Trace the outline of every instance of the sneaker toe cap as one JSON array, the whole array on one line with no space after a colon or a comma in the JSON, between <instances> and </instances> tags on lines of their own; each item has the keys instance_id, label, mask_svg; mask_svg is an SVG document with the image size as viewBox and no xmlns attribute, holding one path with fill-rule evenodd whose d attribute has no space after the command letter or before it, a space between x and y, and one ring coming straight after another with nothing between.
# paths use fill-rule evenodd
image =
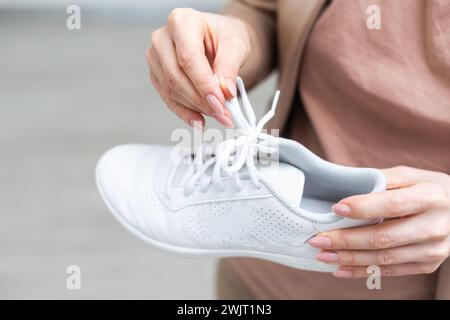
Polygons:
<instances>
[{"instance_id":1,"label":"sneaker toe cap","mask_svg":"<svg viewBox=\"0 0 450 320\"><path fill-rule=\"evenodd\" d=\"M122 223L129 224L143 232L148 233L147 227L149 214L163 211L163 206L158 197L154 191L154 178L156 170L156 163L162 152L166 151L167 147L157 146L135 145L121 145L113 148L105 153L100 160L97 166L96 173L97 185L103 198L112 212Z\"/></svg>"}]
</instances>

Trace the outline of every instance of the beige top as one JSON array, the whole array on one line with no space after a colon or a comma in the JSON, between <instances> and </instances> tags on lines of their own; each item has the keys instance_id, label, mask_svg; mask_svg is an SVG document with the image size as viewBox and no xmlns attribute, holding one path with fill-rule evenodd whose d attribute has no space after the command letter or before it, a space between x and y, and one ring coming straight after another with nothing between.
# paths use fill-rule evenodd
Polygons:
<instances>
[{"instance_id":1,"label":"beige top","mask_svg":"<svg viewBox=\"0 0 450 320\"><path fill-rule=\"evenodd\" d=\"M287 135L301 142L330 161L348 165L378 167L405 165L450 173L450 5L447 0L431 0L427 1L409 0L398 1L382 0L334 0L315 24L304 49L297 89L302 102L291 97L294 103L284 127ZM331 298L350 299L373 298L433 298L439 290L441 297L449 297L448 270L438 278L438 274L388 278L383 278L381 290L367 290L364 279L336 279L327 274L301 271L270 263L251 259L232 259L227 263L240 277L252 293L258 298ZM366 8L374 3L381 7L381 30L369 30L366 25ZM438 281L445 281L446 285L438 290Z\"/></svg>"}]
</instances>

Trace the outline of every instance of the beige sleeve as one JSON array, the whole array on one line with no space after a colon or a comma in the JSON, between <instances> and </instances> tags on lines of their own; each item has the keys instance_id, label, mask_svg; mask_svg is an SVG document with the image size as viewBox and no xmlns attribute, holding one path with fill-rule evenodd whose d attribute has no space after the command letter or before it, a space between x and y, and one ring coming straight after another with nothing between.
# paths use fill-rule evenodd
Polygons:
<instances>
[{"instance_id":1,"label":"beige sleeve","mask_svg":"<svg viewBox=\"0 0 450 320\"><path fill-rule=\"evenodd\" d=\"M276 62L276 7L275 0L233 0L223 9L223 14L235 17L240 19L247 24L249 30L252 43L252 49L250 55L243 65L239 73L245 81L247 87L252 87L265 77L275 68Z\"/></svg>"}]
</instances>

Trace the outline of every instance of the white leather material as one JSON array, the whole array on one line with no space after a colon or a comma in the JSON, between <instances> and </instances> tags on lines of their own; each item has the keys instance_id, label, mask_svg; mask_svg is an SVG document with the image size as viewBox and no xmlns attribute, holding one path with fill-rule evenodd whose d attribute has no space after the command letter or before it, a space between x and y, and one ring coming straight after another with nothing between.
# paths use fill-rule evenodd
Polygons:
<instances>
[{"instance_id":1,"label":"white leather material","mask_svg":"<svg viewBox=\"0 0 450 320\"><path fill-rule=\"evenodd\" d=\"M332 229L367 224L377 222L343 219L329 223L318 223L301 214L310 208L316 212L309 212L309 216L319 216L326 213L332 201L319 196L321 191L317 186L326 185L315 180L313 189L307 185L313 180L306 180L300 162L296 168L293 164L295 159L291 154L290 164L282 163L274 167L261 168L258 172L261 183L260 189L249 179L241 179L241 190L237 191L235 181L231 179L225 179L225 190L222 191L213 184L203 193L198 183L190 195L185 195L183 186L170 184L169 176L175 164L171 161L171 148L157 145L126 145L113 148L102 157L97 166L97 181L98 187L105 201L120 222L132 232L149 243L162 249L180 253L195 252L199 254L226 256L257 256L296 267L322 271L330 268L315 261L314 255L317 251L305 243L318 232ZM321 162L315 163L308 168L308 176L320 179ZM369 181L370 170L360 169L364 181ZM324 195L328 196L335 189L340 190L341 186L329 186ZM352 169L349 183L357 180L357 169ZM357 190L358 186L349 186L348 190ZM288 150L295 149L297 145L291 144ZM345 175L337 181L345 182ZM304 157L309 157L308 153L301 152ZM328 179L334 174L323 175ZM364 188L371 187L364 184Z\"/></svg>"},{"instance_id":2,"label":"white leather material","mask_svg":"<svg viewBox=\"0 0 450 320\"><path fill-rule=\"evenodd\" d=\"M162 175L167 174L173 164L169 161L160 159L170 155L170 149L162 146L129 145L114 148L104 155L99 166L101 180L106 193L113 205L127 221L141 231L163 241L173 244L179 244L178 238L189 239L188 244L196 247L258 249L275 252L283 252L291 250L299 250L314 229L312 224L289 211L263 184L259 190L248 180L243 180L242 191L236 192L232 179L228 179L226 190L222 192L212 187L205 193L197 189L191 196L184 195L182 187L169 188L172 192L169 198L163 195L165 184L169 182ZM271 187L279 193L286 192L291 199L301 197L304 177L299 170L282 164L278 168L280 175L262 171L266 182L272 183ZM273 180L276 176L281 181L292 178L292 183L281 183ZM296 190L300 196L295 195Z\"/></svg>"},{"instance_id":3,"label":"white leather material","mask_svg":"<svg viewBox=\"0 0 450 320\"><path fill-rule=\"evenodd\" d=\"M182 187L170 187L170 197L165 196L163 189L159 188L157 192L162 202L171 210L179 210L187 206L220 201L232 201L250 199L264 198L273 196L271 192L264 186L258 189L248 180L242 180L243 188L239 191L236 190L234 183L231 179L224 179L226 188L223 192L213 185L212 185L207 192L203 192L198 188L190 195L186 196Z\"/></svg>"},{"instance_id":4,"label":"white leather material","mask_svg":"<svg viewBox=\"0 0 450 320\"><path fill-rule=\"evenodd\" d=\"M305 243L316 231L312 223L292 213L286 207L281 206L276 197L262 199L253 199L246 201L221 202L198 205L195 210L187 208L182 211L184 232L197 247L204 247L212 249L226 249L259 250L268 252L292 254L311 254L316 251Z\"/></svg>"},{"instance_id":5,"label":"white leather material","mask_svg":"<svg viewBox=\"0 0 450 320\"><path fill-rule=\"evenodd\" d=\"M178 219L171 219L171 215L168 215L166 208L160 200L153 187L159 161L161 156L165 157L170 154L170 148L166 146L123 145L114 148L110 150L102 156L97 168L99 180L101 181L103 192L107 197L112 206L118 211L125 220L137 229L156 238L163 239L171 239L170 234L174 234L178 233L182 236L183 234L179 232L180 228ZM189 242L184 236L182 243Z\"/></svg>"},{"instance_id":6,"label":"white leather material","mask_svg":"<svg viewBox=\"0 0 450 320\"><path fill-rule=\"evenodd\" d=\"M303 172L294 166L283 163L278 163L276 167L262 167L260 170L260 177L263 182L277 197L282 199L291 206L299 207L302 197L305 180L305 176Z\"/></svg>"},{"instance_id":7,"label":"white leather material","mask_svg":"<svg viewBox=\"0 0 450 320\"><path fill-rule=\"evenodd\" d=\"M222 191L212 184L207 192L202 192L199 187L194 191L192 195L186 196L183 187L176 184L171 184L168 178L170 172L176 164L177 159L173 162L170 157L171 152L168 148L160 156L158 162L160 164L155 176L153 188L161 201L169 210L179 210L189 206L220 201L230 201L254 198L263 198L272 196L272 193L264 186L258 189L253 185L249 179L241 180L242 186L242 190L237 192L232 178L224 178L226 189ZM168 184L168 190L169 196L165 193Z\"/></svg>"}]
</instances>

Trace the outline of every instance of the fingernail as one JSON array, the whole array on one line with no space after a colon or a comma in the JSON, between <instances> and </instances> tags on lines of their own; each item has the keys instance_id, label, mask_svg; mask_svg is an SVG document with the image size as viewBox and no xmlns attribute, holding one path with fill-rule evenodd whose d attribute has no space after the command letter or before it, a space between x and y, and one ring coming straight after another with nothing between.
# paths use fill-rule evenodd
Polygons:
<instances>
[{"instance_id":1,"label":"fingernail","mask_svg":"<svg viewBox=\"0 0 450 320\"><path fill-rule=\"evenodd\" d=\"M234 98L235 97L237 96L237 90L236 85L234 81L230 79L226 79L227 85L227 87L232 94Z\"/></svg>"},{"instance_id":2,"label":"fingernail","mask_svg":"<svg viewBox=\"0 0 450 320\"><path fill-rule=\"evenodd\" d=\"M338 278L351 278L353 274L351 271L347 270L339 270L334 272L333 271L333 276L337 277Z\"/></svg>"},{"instance_id":3,"label":"fingernail","mask_svg":"<svg viewBox=\"0 0 450 320\"><path fill-rule=\"evenodd\" d=\"M343 216L349 216L350 214L350 210L351 210L349 206L345 204L339 203L332 205L331 209L336 215Z\"/></svg>"},{"instance_id":4,"label":"fingernail","mask_svg":"<svg viewBox=\"0 0 450 320\"><path fill-rule=\"evenodd\" d=\"M222 105L221 105L219 101L215 96L210 94L210 95L207 96L206 99L208 103L215 113L218 114L222 115L224 114L224 110Z\"/></svg>"},{"instance_id":5,"label":"fingernail","mask_svg":"<svg viewBox=\"0 0 450 320\"><path fill-rule=\"evenodd\" d=\"M333 252L319 252L315 257L317 260L328 263L338 262L339 260L339 258L337 254Z\"/></svg>"},{"instance_id":6,"label":"fingernail","mask_svg":"<svg viewBox=\"0 0 450 320\"><path fill-rule=\"evenodd\" d=\"M309 245L316 248L327 248L331 247L331 241L328 237L318 236L317 236L308 241L308 243Z\"/></svg>"},{"instance_id":7,"label":"fingernail","mask_svg":"<svg viewBox=\"0 0 450 320\"><path fill-rule=\"evenodd\" d=\"M213 113L215 114L212 115L214 119L223 125L227 128L232 128L233 126L233 125L230 119L222 114Z\"/></svg>"},{"instance_id":8,"label":"fingernail","mask_svg":"<svg viewBox=\"0 0 450 320\"><path fill-rule=\"evenodd\" d=\"M203 129L203 125L202 121L196 120L190 120L189 122L192 128L196 129L201 130Z\"/></svg>"},{"instance_id":9,"label":"fingernail","mask_svg":"<svg viewBox=\"0 0 450 320\"><path fill-rule=\"evenodd\" d=\"M223 79L221 87L226 99L229 100L237 96L237 91L235 82L230 79L225 79L221 78Z\"/></svg>"}]
</instances>

